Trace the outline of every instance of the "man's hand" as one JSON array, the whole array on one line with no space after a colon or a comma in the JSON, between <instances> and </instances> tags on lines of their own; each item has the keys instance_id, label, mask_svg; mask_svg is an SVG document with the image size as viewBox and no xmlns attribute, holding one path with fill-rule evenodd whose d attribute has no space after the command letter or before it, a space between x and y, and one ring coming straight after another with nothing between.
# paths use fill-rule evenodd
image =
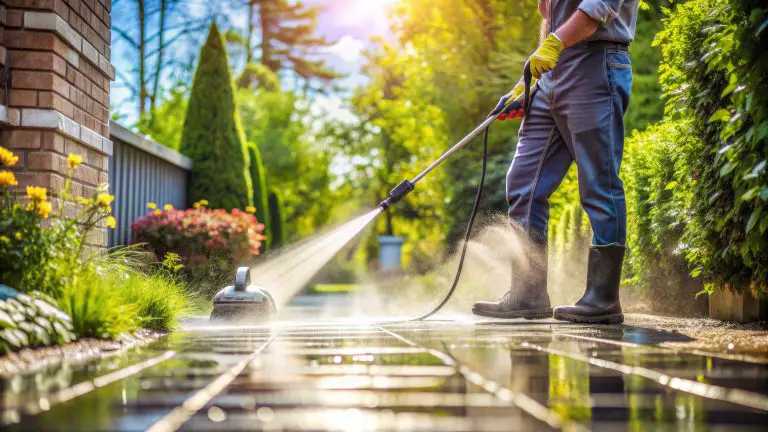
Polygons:
<instances>
[{"instance_id":1,"label":"man's hand","mask_svg":"<svg viewBox=\"0 0 768 432\"><path fill-rule=\"evenodd\" d=\"M521 78L511 91L501 98L491 115L499 115L497 120L511 120L524 117L524 101L522 100L525 90L524 80ZM532 88L535 84L536 80L534 79L531 84Z\"/></svg>"},{"instance_id":2,"label":"man's hand","mask_svg":"<svg viewBox=\"0 0 768 432\"><path fill-rule=\"evenodd\" d=\"M545 73L555 68L558 62L560 55L564 48L564 44L557 35L551 33L546 38L539 48L532 54L529 60L532 74L535 78L539 79Z\"/></svg>"}]
</instances>

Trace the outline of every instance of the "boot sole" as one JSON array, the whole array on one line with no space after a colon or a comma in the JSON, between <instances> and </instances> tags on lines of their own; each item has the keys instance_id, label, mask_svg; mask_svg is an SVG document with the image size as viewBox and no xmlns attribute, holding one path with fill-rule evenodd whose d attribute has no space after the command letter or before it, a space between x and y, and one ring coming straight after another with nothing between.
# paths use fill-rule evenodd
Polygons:
<instances>
[{"instance_id":1,"label":"boot sole","mask_svg":"<svg viewBox=\"0 0 768 432\"><path fill-rule=\"evenodd\" d=\"M553 317L558 320L584 324L614 325L624 323L624 318L623 314L617 314L591 317L555 312Z\"/></svg>"},{"instance_id":2,"label":"boot sole","mask_svg":"<svg viewBox=\"0 0 768 432\"><path fill-rule=\"evenodd\" d=\"M507 319L515 319L522 318L528 320L545 319L553 317L553 308L536 309L508 312L501 312L497 313L485 311L479 311L473 308L473 314L480 316Z\"/></svg>"}]
</instances>

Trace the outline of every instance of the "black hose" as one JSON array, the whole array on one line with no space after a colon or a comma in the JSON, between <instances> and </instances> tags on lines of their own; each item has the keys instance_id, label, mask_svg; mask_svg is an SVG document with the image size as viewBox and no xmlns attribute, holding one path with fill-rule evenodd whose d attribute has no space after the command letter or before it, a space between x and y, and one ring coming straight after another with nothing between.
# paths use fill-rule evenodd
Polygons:
<instances>
[{"instance_id":1,"label":"black hose","mask_svg":"<svg viewBox=\"0 0 768 432\"><path fill-rule=\"evenodd\" d=\"M419 321L424 320L432 316L444 307L453 295L458 285L462 272L474 222L479 209L483 192L487 168L488 140L490 125L484 131L482 161L482 166L479 186L477 190L473 208L468 221L459 262L453 282L451 287L445 295L440 303L428 313L410 321Z\"/></svg>"}]
</instances>

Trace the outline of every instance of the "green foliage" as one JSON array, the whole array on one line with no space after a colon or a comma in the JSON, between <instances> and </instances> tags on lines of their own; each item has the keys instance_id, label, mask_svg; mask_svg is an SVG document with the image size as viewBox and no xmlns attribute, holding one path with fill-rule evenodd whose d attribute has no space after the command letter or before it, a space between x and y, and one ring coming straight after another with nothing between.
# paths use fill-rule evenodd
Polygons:
<instances>
[{"instance_id":1,"label":"green foliage","mask_svg":"<svg viewBox=\"0 0 768 432\"><path fill-rule=\"evenodd\" d=\"M313 234L328 222L333 206L329 200L332 177L330 170L331 155L314 138L303 119L307 117L306 109L300 108L301 99L292 92L240 89L238 93L239 108L244 131L248 141L255 144L259 149L266 172L267 183L270 187L280 191L285 209L285 221L283 232L285 239L289 241Z\"/></svg>"},{"instance_id":2,"label":"green foliage","mask_svg":"<svg viewBox=\"0 0 768 432\"><path fill-rule=\"evenodd\" d=\"M691 121L693 140L685 140L679 148L683 155L679 169L686 177L688 207L680 208L686 226L683 237L685 256L694 268L694 274L700 274L710 283L709 287L728 285L740 290L753 283L768 280L768 171L765 164L768 159L768 120L766 113L768 86L768 64L762 54L766 48L768 12L756 2L741 0L694 0L677 7L665 20L665 29L659 36L664 56L661 72L661 80L667 99L667 116Z\"/></svg>"},{"instance_id":3,"label":"green foliage","mask_svg":"<svg viewBox=\"0 0 768 432\"><path fill-rule=\"evenodd\" d=\"M227 56L221 36L216 25L212 23L206 44L202 47L186 114L180 147L180 151L192 159L194 163L189 181L188 190L189 199L193 202L202 199L209 199L212 207L229 209L242 208L250 204L252 193L250 177L248 171L249 163L246 145L241 131L234 90L227 60Z\"/></svg>"},{"instance_id":4,"label":"green foliage","mask_svg":"<svg viewBox=\"0 0 768 432\"><path fill-rule=\"evenodd\" d=\"M176 328L179 318L190 310L191 299L180 279L161 266L147 264L153 257L135 246L109 252L90 261L76 274L75 283L67 285L60 296L59 304L65 312L72 316L72 322L76 333L82 337L113 338L122 333L127 333L143 328L159 331L170 331ZM165 262L172 267L177 266L171 261Z\"/></svg>"},{"instance_id":5,"label":"green foliage","mask_svg":"<svg viewBox=\"0 0 768 432\"><path fill-rule=\"evenodd\" d=\"M280 81L278 75L262 64L249 63L245 67L241 74L238 78L237 83L239 88L258 89L268 92L280 92Z\"/></svg>"},{"instance_id":6,"label":"green foliage","mask_svg":"<svg viewBox=\"0 0 768 432\"><path fill-rule=\"evenodd\" d=\"M248 151L250 162L250 174L253 192L252 202L256 209L255 215L257 219L263 223L266 227L265 231L266 239L262 244L262 251L270 246L270 231L271 227L269 206L268 201L268 191L266 178L260 152L254 143L248 146Z\"/></svg>"},{"instance_id":7,"label":"green foliage","mask_svg":"<svg viewBox=\"0 0 768 432\"><path fill-rule=\"evenodd\" d=\"M660 0L662 1L647 2L645 7L639 9L635 38L630 47L633 64L633 82L630 106L625 116L625 127L628 136L633 130L643 130L651 123L661 120L664 107L661 86L659 82L658 70L661 59L661 48L652 44L657 34L663 27L663 9L669 7L673 0Z\"/></svg>"},{"instance_id":8,"label":"green foliage","mask_svg":"<svg viewBox=\"0 0 768 432\"><path fill-rule=\"evenodd\" d=\"M67 343L76 339L71 322L71 318L50 304L56 301L39 297L46 297L38 293L33 296L22 294L4 285L0 285L0 355L28 347L32 348L42 346Z\"/></svg>"},{"instance_id":9,"label":"green foliage","mask_svg":"<svg viewBox=\"0 0 768 432\"><path fill-rule=\"evenodd\" d=\"M155 121L141 121L138 126L141 133L147 135L157 142L168 147L178 151L180 147L180 143L182 136L188 103L189 87L187 83L183 82L177 82L170 90L168 95L163 98L155 109L154 115Z\"/></svg>"},{"instance_id":10,"label":"green foliage","mask_svg":"<svg viewBox=\"0 0 768 432\"><path fill-rule=\"evenodd\" d=\"M274 190L270 190L268 200L269 215L270 225L271 247L276 249L283 245L285 241L284 233L285 219L285 213L280 194Z\"/></svg>"}]
</instances>

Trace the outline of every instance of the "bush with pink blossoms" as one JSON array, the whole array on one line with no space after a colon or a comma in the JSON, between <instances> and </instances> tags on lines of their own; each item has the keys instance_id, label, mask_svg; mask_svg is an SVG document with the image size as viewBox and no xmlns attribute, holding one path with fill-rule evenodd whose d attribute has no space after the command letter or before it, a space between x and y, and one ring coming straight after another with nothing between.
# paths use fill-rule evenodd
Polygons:
<instances>
[{"instance_id":1,"label":"bush with pink blossoms","mask_svg":"<svg viewBox=\"0 0 768 432\"><path fill-rule=\"evenodd\" d=\"M187 280L192 289L206 296L211 296L226 282L233 277L235 268L239 265L247 265L258 255L262 242L266 238L262 233L265 227L253 214L236 209L230 211L206 208L200 203L196 203L194 209L178 210L166 205L165 210L159 210L153 203L149 203L150 212L147 216L137 220L132 225L133 243L143 243L161 260L169 253L175 253L181 256L183 267L180 272Z\"/></svg>"}]
</instances>

